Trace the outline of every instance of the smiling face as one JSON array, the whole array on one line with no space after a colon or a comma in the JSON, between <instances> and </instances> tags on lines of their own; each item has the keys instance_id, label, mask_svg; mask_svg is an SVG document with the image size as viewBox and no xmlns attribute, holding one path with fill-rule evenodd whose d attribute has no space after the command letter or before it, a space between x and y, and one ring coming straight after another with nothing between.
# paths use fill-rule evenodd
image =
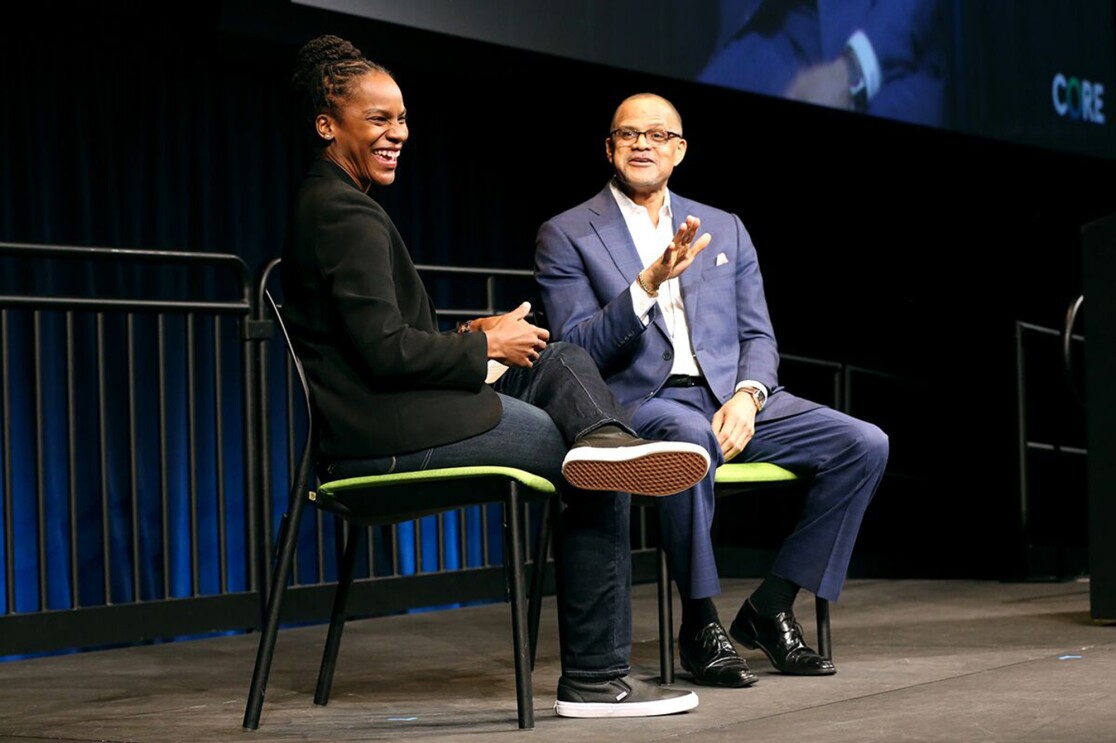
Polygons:
<instances>
[{"instance_id":1,"label":"smiling face","mask_svg":"<svg viewBox=\"0 0 1116 743\"><path fill-rule=\"evenodd\" d=\"M325 157L343 168L364 191L373 183L385 186L393 183L401 147L408 137L405 109L400 89L391 76L381 72L369 72L358 79L345 99L335 101L330 111L319 113L315 120L317 132L327 143Z\"/></svg>"},{"instance_id":2,"label":"smiling face","mask_svg":"<svg viewBox=\"0 0 1116 743\"><path fill-rule=\"evenodd\" d=\"M630 144L620 142L618 138L611 135L606 140L606 155L613 166L622 189L637 201L663 191L673 170L685 157L686 141L682 138L671 138L663 145L655 145L643 134ZM662 97L647 94L634 96L624 101L614 115L610 129L631 129L641 133L650 130L682 131L681 120L675 108Z\"/></svg>"}]
</instances>

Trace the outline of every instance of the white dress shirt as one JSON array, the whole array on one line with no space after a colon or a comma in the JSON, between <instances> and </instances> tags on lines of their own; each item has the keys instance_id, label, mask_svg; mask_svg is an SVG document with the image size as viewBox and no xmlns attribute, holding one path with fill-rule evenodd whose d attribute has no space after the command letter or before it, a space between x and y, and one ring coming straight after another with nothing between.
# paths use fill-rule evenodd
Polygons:
<instances>
[{"instance_id":1,"label":"white dress shirt","mask_svg":"<svg viewBox=\"0 0 1116 743\"><path fill-rule=\"evenodd\" d=\"M692 376L701 376L693 351L678 278L673 278L660 285L657 297L650 297L634 280L630 290L634 311L645 326L650 322L649 311L657 302L673 344L673 361L671 373ZM642 263L645 268L660 257L674 236L670 191L665 192L664 202L659 211L657 226L653 225L648 210L643 206L637 204L621 191L613 180L610 184L610 189L622 213Z\"/></svg>"},{"instance_id":2,"label":"white dress shirt","mask_svg":"<svg viewBox=\"0 0 1116 743\"><path fill-rule=\"evenodd\" d=\"M645 326L649 324L651 308L658 304L673 344L673 360L671 374L702 376L693 350L678 277L660 284L657 297L650 297L639 285L638 280L633 280L630 289L634 312ZM659 211L658 225L653 225L647 208L637 204L621 191L614 180L610 184L610 190L620 209L644 268L660 258L674 236L670 190L665 192L664 201ZM740 380L735 388L756 387L767 395L768 391L764 385L754 380Z\"/></svg>"}]
</instances>

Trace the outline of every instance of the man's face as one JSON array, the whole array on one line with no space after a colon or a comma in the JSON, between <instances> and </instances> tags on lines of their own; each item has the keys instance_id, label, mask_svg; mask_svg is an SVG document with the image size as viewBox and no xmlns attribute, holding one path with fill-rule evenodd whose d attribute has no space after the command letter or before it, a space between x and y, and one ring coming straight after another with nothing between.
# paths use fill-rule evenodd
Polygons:
<instances>
[{"instance_id":1,"label":"man's face","mask_svg":"<svg viewBox=\"0 0 1116 743\"><path fill-rule=\"evenodd\" d=\"M686 152L686 140L679 137L671 137L663 144L654 144L647 135L640 135L632 142L625 142L617 135L611 134L606 140L606 155L613 166L620 182L630 190L639 193L651 192L664 188L675 166L681 162ZM627 129L642 132L653 130L680 133L681 123L674 111L666 102L656 96L644 96L625 101L617 111L612 124L613 130Z\"/></svg>"}]
</instances>

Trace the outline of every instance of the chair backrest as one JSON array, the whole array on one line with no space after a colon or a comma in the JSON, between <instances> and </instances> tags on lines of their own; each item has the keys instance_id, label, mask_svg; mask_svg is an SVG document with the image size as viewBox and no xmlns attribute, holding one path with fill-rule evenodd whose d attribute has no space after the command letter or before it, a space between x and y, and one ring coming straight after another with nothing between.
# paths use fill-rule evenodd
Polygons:
<instances>
[{"instance_id":1,"label":"chair backrest","mask_svg":"<svg viewBox=\"0 0 1116 743\"><path fill-rule=\"evenodd\" d=\"M317 440L310 387L302 364L295 349L290 335L284 323L280 309L269 291L265 289L264 296L285 342L288 355L297 374L303 391L307 420L307 434L297 473L295 484L290 496L292 500L300 494L307 491L315 459Z\"/></svg>"},{"instance_id":2,"label":"chair backrest","mask_svg":"<svg viewBox=\"0 0 1116 743\"><path fill-rule=\"evenodd\" d=\"M283 320L280 310L269 290L265 290L264 295L267 303L275 319L277 325L283 337L290 358L299 378L307 410L308 421L312 425L311 393L302 363L294 348L292 340Z\"/></svg>"}]
</instances>

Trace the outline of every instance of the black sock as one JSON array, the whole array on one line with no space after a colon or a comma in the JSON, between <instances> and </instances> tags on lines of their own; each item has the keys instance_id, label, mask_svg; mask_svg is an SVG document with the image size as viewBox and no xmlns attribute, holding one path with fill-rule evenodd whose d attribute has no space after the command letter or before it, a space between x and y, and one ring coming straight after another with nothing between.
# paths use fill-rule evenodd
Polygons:
<instances>
[{"instance_id":1,"label":"black sock","mask_svg":"<svg viewBox=\"0 0 1116 743\"><path fill-rule=\"evenodd\" d=\"M800 587L792 582L774 575L769 574L752 594L750 599L757 612L761 615L771 617L783 612L791 612Z\"/></svg>"},{"instance_id":2,"label":"black sock","mask_svg":"<svg viewBox=\"0 0 1116 743\"><path fill-rule=\"evenodd\" d=\"M681 633L695 633L713 622L719 622L719 617L714 603L711 598L691 599L682 598L682 612Z\"/></svg>"}]
</instances>

